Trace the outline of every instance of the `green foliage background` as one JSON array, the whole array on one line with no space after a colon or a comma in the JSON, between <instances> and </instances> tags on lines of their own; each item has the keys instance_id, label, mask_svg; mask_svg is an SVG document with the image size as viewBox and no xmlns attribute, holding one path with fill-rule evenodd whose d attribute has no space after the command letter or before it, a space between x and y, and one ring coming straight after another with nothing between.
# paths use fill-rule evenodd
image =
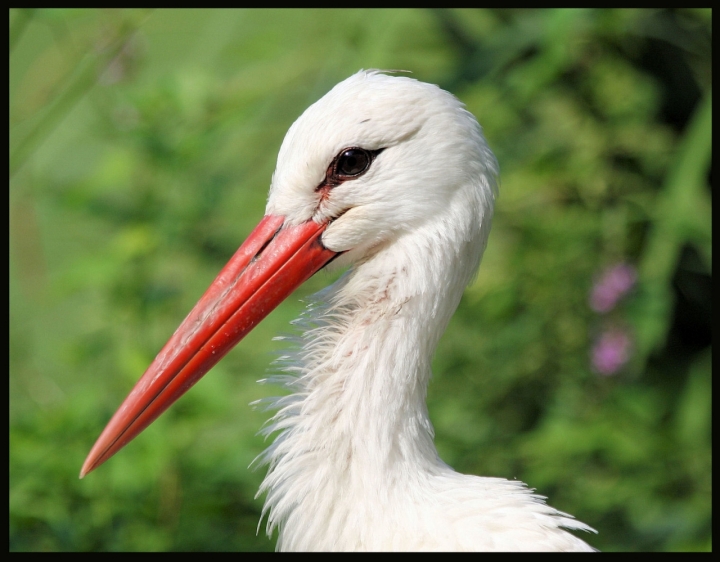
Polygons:
<instances>
[{"instance_id":1,"label":"green foliage background","mask_svg":"<svg viewBox=\"0 0 720 562\"><path fill-rule=\"evenodd\" d=\"M256 530L263 498L253 499L263 473L246 469L265 444L255 434L267 416L247 405L273 391L257 384L280 345L271 341L303 309L300 300L334 279L319 273L270 316L182 400L111 461L81 482L77 477L83 459L110 416L201 293L261 216L277 151L287 128L308 105L359 68L406 69L457 94L478 118L502 166L500 196L486 258L439 347L428 401L442 458L461 472L521 479L600 532L587 540L602 550L711 550L710 345L711 192L709 187L711 127L711 11L703 10L396 11L388 10L274 11L10 10L10 550L266 550L275 544ZM589 310L588 293L600 270L621 260L636 264L640 278L636 291L606 318ZM600 376L590 368L589 351L595 336L610 324L633 331L634 359L615 376Z\"/></svg>"}]
</instances>

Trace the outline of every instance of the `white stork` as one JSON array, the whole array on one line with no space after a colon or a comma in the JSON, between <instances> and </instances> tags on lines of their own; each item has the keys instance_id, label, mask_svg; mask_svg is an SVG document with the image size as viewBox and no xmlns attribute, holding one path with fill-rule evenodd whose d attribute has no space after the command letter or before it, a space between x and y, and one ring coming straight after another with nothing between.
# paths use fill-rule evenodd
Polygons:
<instances>
[{"instance_id":1,"label":"white stork","mask_svg":"<svg viewBox=\"0 0 720 562\"><path fill-rule=\"evenodd\" d=\"M590 527L551 507L519 481L459 474L439 459L425 402L433 352L480 261L488 238L496 191L497 163L476 120L455 97L434 85L372 71L361 71L342 82L304 112L290 128L281 147L264 217L167 343L101 434L82 468L81 477L100 465L138 434L198 380L247 333L299 285L329 262L351 269L335 284L320 293L300 324L305 328L297 349L286 359L285 374L275 377L290 393L271 402L276 411L265 431L280 433L260 459L270 467L258 493L267 493L264 511L268 518L268 532L279 527L278 550L593 550L590 546L566 530L594 531Z\"/></svg>"}]
</instances>

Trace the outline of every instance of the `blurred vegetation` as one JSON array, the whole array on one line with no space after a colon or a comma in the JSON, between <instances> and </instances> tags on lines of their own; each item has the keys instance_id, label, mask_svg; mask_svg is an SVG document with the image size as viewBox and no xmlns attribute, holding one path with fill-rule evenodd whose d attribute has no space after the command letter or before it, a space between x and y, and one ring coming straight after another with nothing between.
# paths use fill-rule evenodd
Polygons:
<instances>
[{"instance_id":1,"label":"blurred vegetation","mask_svg":"<svg viewBox=\"0 0 720 562\"><path fill-rule=\"evenodd\" d=\"M501 191L487 253L477 280L469 287L436 355L428 402L442 458L461 472L521 479L600 532L587 540L602 550L711 550L710 155L711 131L711 11L690 10L292 11L10 10L10 550L268 550L275 542L255 533L263 498L252 499L263 474L246 468L265 445L255 434L267 416L247 404L273 391L255 384L280 347L270 339L303 309L298 297L289 298L190 393L110 462L82 481L76 478L84 457L112 413L211 280L261 216L277 151L287 128L306 107L359 68L409 69L417 79L439 84L461 98L480 121L501 165ZM639 271L636 289L609 313L601 316L587 305L591 288L603 269L623 261ZM633 336L633 358L613 375L598 375L589 363L593 341L608 327L621 327ZM296 293L301 299L334 279L321 272Z\"/></svg>"}]
</instances>

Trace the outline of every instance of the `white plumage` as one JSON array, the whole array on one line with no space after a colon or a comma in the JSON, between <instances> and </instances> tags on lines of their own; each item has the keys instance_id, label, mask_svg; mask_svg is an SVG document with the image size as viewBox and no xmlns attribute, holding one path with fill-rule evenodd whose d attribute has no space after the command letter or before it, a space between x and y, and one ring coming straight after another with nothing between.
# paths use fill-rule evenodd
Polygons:
<instances>
[{"instance_id":1,"label":"white plumage","mask_svg":"<svg viewBox=\"0 0 720 562\"><path fill-rule=\"evenodd\" d=\"M319 296L301 323L305 330L297 350L285 359L287 377L273 377L292 393L273 402L278 410L265 432L281 432L263 456L270 468L259 492L267 492L268 529L279 526L279 550L592 550L586 543L560 528L591 531L589 527L549 507L520 482L457 474L438 457L426 405L426 393L434 349L479 263L488 238L496 189L497 163L475 119L455 97L433 85L374 72L360 72L342 82L311 107L291 126L280 151L266 212L285 216L296 225L312 217L318 222L336 217L321 238L326 248L344 253L335 263L353 263L351 270ZM315 192L335 154L349 146L384 150L363 177L338 185L320 205Z\"/></svg>"},{"instance_id":2,"label":"white plumage","mask_svg":"<svg viewBox=\"0 0 720 562\"><path fill-rule=\"evenodd\" d=\"M299 284L330 261L351 268L338 282L318 294L299 324L304 331L284 361L283 373L269 379L290 391L287 396L263 401L277 411L263 431L278 435L259 460L270 467L258 494L264 493L268 530L279 528L278 550L593 550L586 543L563 529L593 531L590 527L548 506L521 482L458 474L438 457L426 405L431 360L437 344L479 264L487 241L496 193L497 163L475 119L455 97L435 86L374 71L361 71L336 86L292 124L280 149L265 216L158 355L98 439L81 470L81 477L107 460L172 404Z\"/></svg>"}]
</instances>

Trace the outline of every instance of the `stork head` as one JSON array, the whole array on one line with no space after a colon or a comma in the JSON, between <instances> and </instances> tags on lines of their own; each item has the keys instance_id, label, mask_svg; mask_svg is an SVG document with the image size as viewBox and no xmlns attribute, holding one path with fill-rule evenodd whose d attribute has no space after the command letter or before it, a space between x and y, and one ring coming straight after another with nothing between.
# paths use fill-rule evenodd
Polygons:
<instances>
[{"instance_id":1,"label":"stork head","mask_svg":"<svg viewBox=\"0 0 720 562\"><path fill-rule=\"evenodd\" d=\"M81 477L96 468L129 442L202 377L220 359L299 285L334 258L347 263L358 261L399 238L435 226L434 232L451 232L462 244L472 240L476 249L484 244L481 231L492 211L497 164L482 136L478 123L456 98L437 87L404 77L395 77L372 71L362 71L342 82L306 111L290 128L282 145L269 196L266 215L228 263L146 371L101 434L82 467ZM481 249L473 252L476 259L468 268L474 271Z\"/></svg>"},{"instance_id":2,"label":"stork head","mask_svg":"<svg viewBox=\"0 0 720 562\"><path fill-rule=\"evenodd\" d=\"M332 251L345 253L339 261L346 263L355 261L383 243L433 220L449 220L458 227L458 217L449 217L451 201L460 198L468 215L462 222L477 226L483 215L487 218L492 211L497 163L483 137L477 121L454 96L436 86L405 77L390 76L376 71L360 71L339 84L304 112L290 128L280 150L265 214L283 216L289 224L297 225L310 220L327 225L321 242Z\"/></svg>"}]
</instances>

